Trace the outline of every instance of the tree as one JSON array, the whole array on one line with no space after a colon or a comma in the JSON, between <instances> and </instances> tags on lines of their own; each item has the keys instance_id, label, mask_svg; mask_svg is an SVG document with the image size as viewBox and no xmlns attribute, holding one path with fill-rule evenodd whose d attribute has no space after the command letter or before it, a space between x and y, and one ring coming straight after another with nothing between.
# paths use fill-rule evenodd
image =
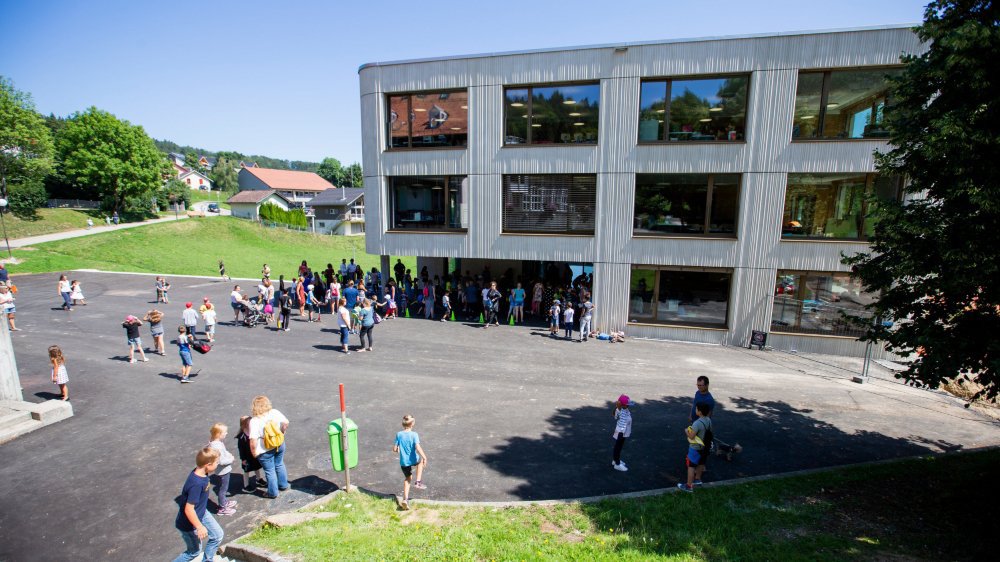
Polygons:
<instances>
[{"instance_id":1,"label":"tree","mask_svg":"<svg viewBox=\"0 0 1000 562\"><path fill-rule=\"evenodd\" d=\"M884 113L893 149L875 157L880 174L908 177L905 202L871 200L878 225L869 251L845 259L868 292L878 295L870 308L877 317L895 319L895 326L869 326L864 340L884 340L890 350L901 354L914 353L915 359L900 377L936 388L949 379L973 380L982 386L976 397L996 398L1000 371L1000 211L1000 76L1000 14L989 0L934 0L925 9L925 20L916 33L930 48L924 55L902 57L906 66L901 76L892 80L891 104Z\"/></svg>"},{"instance_id":2,"label":"tree","mask_svg":"<svg viewBox=\"0 0 1000 562\"><path fill-rule=\"evenodd\" d=\"M360 163L353 163L345 169L345 181L349 187L363 187L363 172Z\"/></svg>"},{"instance_id":3,"label":"tree","mask_svg":"<svg viewBox=\"0 0 1000 562\"><path fill-rule=\"evenodd\" d=\"M25 190L37 194L37 188L53 168L53 140L44 119L36 112L30 95L15 89L12 82L0 75L0 196L4 197L8 196L8 184L34 186Z\"/></svg>"},{"instance_id":4,"label":"tree","mask_svg":"<svg viewBox=\"0 0 1000 562\"><path fill-rule=\"evenodd\" d=\"M213 168L211 174L211 180L215 188L227 193L235 193L238 189L238 174L234 167L239 163L220 157Z\"/></svg>"},{"instance_id":5,"label":"tree","mask_svg":"<svg viewBox=\"0 0 1000 562\"><path fill-rule=\"evenodd\" d=\"M110 113L92 107L82 113L77 113L70 117L57 139L57 147L63 163L63 171L68 178L78 184L94 186L108 210L119 211L145 212L154 192L162 185L163 178L169 175L170 167L165 157L157 149L153 141L145 132L143 128L118 119Z\"/></svg>"},{"instance_id":6,"label":"tree","mask_svg":"<svg viewBox=\"0 0 1000 562\"><path fill-rule=\"evenodd\" d=\"M329 157L323 159L318 168L316 173L337 187L344 185L345 170L339 160L335 158Z\"/></svg>"},{"instance_id":7,"label":"tree","mask_svg":"<svg viewBox=\"0 0 1000 562\"><path fill-rule=\"evenodd\" d=\"M178 203L183 203L186 209L191 209L191 188L183 182L177 179L170 179L157 193L157 204L160 209L169 209L171 204Z\"/></svg>"}]
</instances>

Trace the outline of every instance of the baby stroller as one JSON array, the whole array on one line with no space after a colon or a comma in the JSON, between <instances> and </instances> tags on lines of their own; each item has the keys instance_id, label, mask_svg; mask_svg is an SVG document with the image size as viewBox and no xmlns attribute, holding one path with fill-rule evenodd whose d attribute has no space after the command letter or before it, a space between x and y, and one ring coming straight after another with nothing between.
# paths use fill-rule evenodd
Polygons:
<instances>
[{"instance_id":1,"label":"baby stroller","mask_svg":"<svg viewBox=\"0 0 1000 562\"><path fill-rule=\"evenodd\" d=\"M246 327L253 327L259 324L266 324L267 320L261 309L260 305L252 303L246 304L245 302L242 306L243 322Z\"/></svg>"}]
</instances>

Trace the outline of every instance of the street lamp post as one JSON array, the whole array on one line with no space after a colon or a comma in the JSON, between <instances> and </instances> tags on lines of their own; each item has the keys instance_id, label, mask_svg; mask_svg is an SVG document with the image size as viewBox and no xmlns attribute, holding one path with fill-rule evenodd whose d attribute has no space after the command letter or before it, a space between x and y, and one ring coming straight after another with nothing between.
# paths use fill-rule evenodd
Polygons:
<instances>
[{"instance_id":1,"label":"street lamp post","mask_svg":"<svg viewBox=\"0 0 1000 562\"><path fill-rule=\"evenodd\" d=\"M2 225L3 234L5 241L8 254L8 257L12 259L12 255L8 237L6 231L4 215L8 206L8 201L6 198L0 197L0 225Z\"/></svg>"}]
</instances>

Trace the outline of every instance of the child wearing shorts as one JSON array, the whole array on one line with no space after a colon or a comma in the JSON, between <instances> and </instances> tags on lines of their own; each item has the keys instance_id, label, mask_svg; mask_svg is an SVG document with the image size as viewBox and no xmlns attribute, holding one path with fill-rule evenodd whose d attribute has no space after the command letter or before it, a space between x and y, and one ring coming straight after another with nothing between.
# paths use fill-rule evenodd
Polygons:
<instances>
[{"instance_id":1,"label":"child wearing shorts","mask_svg":"<svg viewBox=\"0 0 1000 562\"><path fill-rule=\"evenodd\" d=\"M176 341L178 346L180 356L182 363L181 375L179 381L182 383L190 383L189 375L193 362L191 352L191 336L189 336L186 326L178 326L178 336Z\"/></svg>"},{"instance_id":2,"label":"child wearing shorts","mask_svg":"<svg viewBox=\"0 0 1000 562\"><path fill-rule=\"evenodd\" d=\"M416 481L412 484L415 488L423 490L427 487L422 481L422 473L427 464L427 457L420 445L419 435L413 429L416 420L411 414L403 415L402 424L403 430L397 433L395 443L392 451L399 454L400 465L404 478L402 498L396 498L400 508L404 510L410 509L408 504L412 472L416 467Z\"/></svg>"},{"instance_id":3,"label":"child wearing shorts","mask_svg":"<svg viewBox=\"0 0 1000 562\"><path fill-rule=\"evenodd\" d=\"M205 329L208 341L210 342L214 342L215 327L217 322L217 314L213 304L207 301L204 305L205 309L202 314L205 324Z\"/></svg>"},{"instance_id":4,"label":"child wearing shorts","mask_svg":"<svg viewBox=\"0 0 1000 562\"><path fill-rule=\"evenodd\" d=\"M127 340L127 344L129 347L129 363L136 363L135 352L138 351L143 362L148 361L143 349L139 329L142 323L138 318L132 315L127 315L122 325L126 332Z\"/></svg>"},{"instance_id":5,"label":"child wearing shorts","mask_svg":"<svg viewBox=\"0 0 1000 562\"><path fill-rule=\"evenodd\" d=\"M685 461L687 468L687 483L678 483L678 488L687 492L693 492L695 486L702 486L702 476L706 467L705 463L709 454L712 438L712 421L709 415L711 411L710 405L705 402L700 402L695 405L697 418L692 425L685 430L689 445L688 451Z\"/></svg>"}]
</instances>

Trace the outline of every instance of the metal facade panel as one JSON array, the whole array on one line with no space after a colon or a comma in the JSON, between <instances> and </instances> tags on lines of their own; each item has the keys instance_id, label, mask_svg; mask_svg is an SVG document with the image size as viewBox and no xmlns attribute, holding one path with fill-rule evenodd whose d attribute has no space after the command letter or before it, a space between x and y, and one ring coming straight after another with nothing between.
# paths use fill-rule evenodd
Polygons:
<instances>
[{"instance_id":1,"label":"metal facade panel","mask_svg":"<svg viewBox=\"0 0 1000 562\"><path fill-rule=\"evenodd\" d=\"M640 80L635 77L606 79L602 81L600 94L601 108L599 119L599 170L603 172L633 172L636 159L634 154L638 132L639 98Z\"/></svg>"},{"instance_id":2,"label":"metal facade panel","mask_svg":"<svg viewBox=\"0 0 1000 562\"><path fill-rule=\"evenodd\" d=\"M779 245L778 269L783 269L801 271L819 271L846 272L850 269L841 263L841 254L851 255L868 250L868 245L860 242L844 242L802 241L782 241Z\"/></svg>"},{"instance_id":3,"label":"metal facade panel","mask_svg":"<svg viewBox=\"0 0 1000 562\"><path fill-rule=\"evenodd\" d=\"M507 259L540 261L545 260L576 262L590 262L594 253L595 242L593 237L587 236L564 236L505 234L495 238L489 246L488 259Z\"/></svg>"},{"instance_id":4,"label":"metal facade panel","mask_svg":"<svg viewBox=\"0 0 1000 562\"><path fill-rule=\"evenodd\" d=\"M625 330L628 311L627 306L622 306L618 303L628 303L631 270L629 264L595 262L593 274L594 282L592 299L595 305L593 328L605 332Z\"/></svg>"},{"instance_id":5,"label":"metal facade panel","mask_svg":"<svg viewBox=\"0 0 1000 562\"><path fill-rule=\"evenodd\" d=\"M493 258L498 257L493 250L493 246L500 234L502 227L502 177L498 174L470 176L470 199L469 217L470 257L480 258Z\"/></svg>"},{"instance_id":6,"label":"metal facade panel","mask_svg":"<svg viewBox=\"0 0 1000 562\"><path fill-rule=\"evenodd\" d=\"M709 144L690 143L638 144L632 150L636 160L632 166L636 173L740 173L746 170L749 151L748 145L743 143L713 143ZM632 119L637 121L637 112Z\"/></svg>"},{"instance_id":7,"label":"metal facade panel","mask_svg":"<svg viewBox=\"0 0 1000 562\"><path fill-rule=\"evenodd\" d=\"M522 85L559 82L596 81L606 77L610 68L614 66L611 49L572 50L544 53L532 53L498 57L498 75L487 83L493 84Z\"/></svg>"},{"instance_id":8,"label":"metal facade panel","mask_svg":"<svg viewBox=\"0 0 1000 562\"><path fill-rule=\"evenodd\" d=\"M428 149L395 150L383 151L381 157L382 174L386 176L442 175L467 175L469 169L468 162L469 150L441 149Z\"/></svg>"},{"instance_id":9,"label":"metal facade panel","mask_svg":"<svg viewBox=\"0 0 1000 562\"><path fill-rule=\"evenodd\" d=\"M745 267L757 267L774 268L780 259L779 247L786 181L786 173L748 173L742 175L739 211L737 222L738 247L734 265Z\"/></svg>"},{"instance_id":10,"label":"metal facade panel","mask_svg":"<svg viewBox=\"0 0 1000 562\"><path fill-rule=\"evenodd\" d=\"M632 237L633 210L635 175L630 173L603 173L598 175L595 235L597 239L595 261L618 263L630 263L629 245Z\"/></svg>"},{"instance_id":11,"label":"metal facade panel","mask_svg":"<svg viewBox=\"0 0 1000 562\"><path fill-rule=\"evenodd\" d=\"M379 157L385 144L384 131L384 105L382 96L378 94L361 95L360 101L362 114L361 119L362 167L364 173L370 175L382 175L382 161Z\"/></svg>"},{"instance_id":12,"label":"metal facade panel","mask_svg":"<svg viewBox=\"0 0 1000 562\"><path fill-rule=\"evenodd\" d=\"M469 169L472 174L500 173L501 167L497 156L501 149L504 137L503 88L499 84L469 88Z\"/></svg>"},{"instance_id":13,"label":"metal facade panel","mask_svg":"<svg viewBox=\"0 0 1000 562\"><path fill-rule=\"evenodd\" d=\"M630 337L672 341L678 341L722 345L728 345L728 332L723 330L688 328L673 326L662 326L642 324L628 324L624 329L626 335Z\"/></svg>"},{"instance_id":14,"label":"metal facade panel","mask_svg":"<svg viewBox=\"0 0 1000 562\"><path fill-rule=\"evenodd\" d=\"M729 309L729 324L728 345L747 346L752 330L768 331L771 321L773 297L776 276L774 269L736 268L732 279Z\"/></svg>"},{"instance_id":15,"label":"metal facade panel","mask_svg":"<svg viewBox=\"0 0 1000 562\"><path fill-rule=\"evenodd\" d=\"M576 146L510 146L499 149L494 160L499 168L499 173L506 174L537 174L594 173L598 171L599 149L597 145L580 145Z\"/></svg>"},{"instance_id":16,"label":"metal facade panel","mask_svg":"<svg viewBox=\"0 0 1000 562\"><path fill-rule=\"evenodd\" d=\"M875 172L874 151L888 152L888 142L871 140L853 140L844 142L828 141L795 142L788 144L775 165L788 172L801 173Z\"/></svg>"},{"instance_id":17,"label":"metal facade panel","mask_svg":"<svg viewBox=\"0 0 1000 562\"><path fill-rule=\"evenodd\" d=\"M453 234L410 232L388 232L384 234L387 247L392 248L393 252L385 252L390 255L408 255L426 257L466 257L468 253L468 237L464 234Z\"/></svg>"},{"instance_id":18,"label":"metal facade panel","mask_svg":"<svg viewBox=\"0 0 1000 562\"><path fill-rule=\"evenodd\" d=\"M768 337L767 344L777 350L810 353L861 357L865 355L866 343L850 338L796 335L792 334L770 333ZM872 359L898 360L900 357L887 351L883 346L877 344L872 346Z\"/></svg>"},{"instance_id":19,"label":"metal facade panel","mask_svg":"<svg viewBox=\"0 0 1000 562\"><path fill-rule=\"evenodd\" d=\"M758 172L774 172L785 171L777 163L790 144L798 71L788 70L764 71L756 72L752 75L750 96L752 101L751 110L748 115L748 142L750 149L748 170Z\"/></svg>"},{"instance_id":20,"label":"metal facade panel","mask_svg":"<svg viewBox=\"0 0 1000 562\"><path fill-rule=\"evenodd\" d=\"M370 254L381 255L387 254L384 237L385 225L385 189L383 176L364 176L365 198L365 240L366 252Z\"/></svg>"},{"instance_id":21,"label":"metal facade panel","mask_svg":"<svg viewBox=\"0 0 1000 562\"><path fill-rule=\"evenodd\" d=\"M657 238L637 237L631 239L628 248L627 260L636 265L651 265L701 267L714 267L731 268L736 264L737 248L737 241L732 239L680 238Z\"/></svg>"}]
</instances>

